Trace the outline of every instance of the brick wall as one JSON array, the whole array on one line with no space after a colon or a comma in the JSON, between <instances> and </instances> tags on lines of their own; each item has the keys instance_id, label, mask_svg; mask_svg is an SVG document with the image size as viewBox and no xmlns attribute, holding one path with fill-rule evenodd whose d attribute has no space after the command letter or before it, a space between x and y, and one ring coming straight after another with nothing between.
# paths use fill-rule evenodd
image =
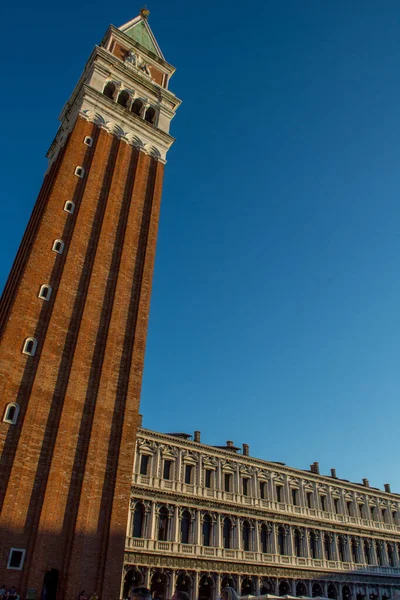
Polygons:
<instances>
[{"instance_id":1,"label":"brick wall","mask_svg":"<svg viewBox=\"0 0 400 600\"><path fill-rule=\"evenodd\" d=\"M60 572L59 598L75 598L80 590L97 591L103 600L119 597L119 593L138 414L163 173L163 165L122 141L82 119L78 119L64 149L48 174L5 290L1 305L3 319L0 323L0 361L1 415L7 402L16 401L22 406L17 425L0 424L0 481L7 481L0 489L0 579L18 587L23 597L27 588L35 588L39 597L45 572L54 568ZM23 571L5 570L9 547L25 548L27 553ZM39 340L36 356L29 357L21 353L23 342L30 335ZM43 283L49 283L54 291L49 302L38 299L38 290ZM65 249L61 257L50 249L55 238L64 240ZM62 210L67 199L76 203L75 213L71 215ZM86 173L84 180L74 176L76 165L84 166ZM92 149L82 143L87 134L95 139Z\"/></svg>"}]
</instances>

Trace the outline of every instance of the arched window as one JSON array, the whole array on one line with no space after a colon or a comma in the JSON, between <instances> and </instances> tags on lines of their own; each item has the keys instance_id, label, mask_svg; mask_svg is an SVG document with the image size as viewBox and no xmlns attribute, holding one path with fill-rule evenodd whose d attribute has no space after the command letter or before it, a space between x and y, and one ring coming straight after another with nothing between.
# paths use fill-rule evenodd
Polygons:
<instances>
[{"instance_id":1,"label":"arched window","mask_svg":"<svg viewBox=\"0 0 400 600\"><path fill-rule=\"evenodd\" d=\"M3 421L10 424L16 424L20 408L18 404L16 403L9 403L6 407L4 414Z\"/></svg>"},{"instance_id":2,"label":"arched window","mask_svg":"<svg viewBox=\"0 0 400 600\"><path fill-rule=\"evenodd\" d=\"M322 586L318 583L315 583L312 587L312 597L318 597L323 596Z\"/></svg>"},{"instance_id":3,"label":"arched window","mask_svg":"<svg viewBox=\"0 0 400 600\"><path fill-rule=\"evenodd\" d=\"M129 100L130 97L128 92L126 90L122 90L119 95L118 98L117 103L122 106L126 108L128 104Z\"/></svg>"},{"instance_id":4,"label":"arched window","mask_svg":"<svg viewBox=\"0 0 400 600\"><path fill-rule=\"evenodd\" d=\"M394 567L394 555L393 548L392 544L388 543L387 544L387 551L389 563L391 567Z\"/></svg>"},{"instance_id":5,"label":"arched window","mask_svg":"<svg viewBox=\"0 0 400 600\"><path fill-rule=\"evenodd\" d=\"M206 514L204 517L203 522L203 545L209 547L207 546L211 546L211 538L212 520L210 515Z\"/></svg>"},{"instance_id":6,"label":"arched window","mask_svg":"<svg viewBox=\"0 0 400 600\"><path fill-rule=\"evenodd\" d=\"M135 508L134 512L132 532L132 537L139 538L143 537L144 512L144 508L142 502L137 502Z\"/></svg>"},{"instance_id":7,"label":"arched window","mask_svg":"<svg viewBox=\"0 0 400 600\"><path fill-rule=\"evenodd\" d=\"M280 555L284 555L286 554L285 549L285 534L284 530L282 526L278 527L278 551Z\"/></svg>"},{"instance_id":8,"label":"arched window","mask_svg":"<svg viewBox=\"0 0 400 600\"><path fill-rule=\"evenodd\" d=\"M53 251L59 254L62 254L64 249L64 242L61 240L57 239L55 240L54 240L52 248Z\"/></svg>"},{"instance_id":9,"label":"arched window","mask_svg":"<svg viewBox=\"0 0 400 600\"><path fill-rule=\"evenodd\" d=\"M328 587L328 598L332 600L336 600L337 596L337 591L334 585L333 584L329 584Z\"/></svg>"},{"instance_id":10,"label":"arched window","mask_svg":"<svg viewBox=\"0 0 400 600\"><path fill-rule=\"evenodd\" d=\"M299 582L296 586L296 596L298 597L307 595L307 590L306 586L303 582Z\"/></svg>"},{"instance_id":11,"label":"arched window","mask_svg":"<svg viewBox=\"0 0 400 600\"><path fill-rule=\"evenodd\" d=\"M365 540L363 545L364 549L364 554L366 563L370 565L371 563L371 557L370 542L366 540Z\"/></svg>"},{"instance_id":12,"label":"arched window","mask_svg":"<svg viewBox=\"0 0 400 600\"><path fill-rule=\"evenodd\" d=\"M331 560L331 542L330 538L328 534L325 534L324 537L324 545L325 557L327 560Z\"/></svg>"},{"instance_id":13,"label":"arched window","mask_svg":"<svg viewBox=\"0 0 400 600\"><path fill-rule=\"evenodd\" d=\"M376 542L376 552L378 565L382 566L383 562L381 544L378 542Z\"/></svg>"},{"instance_id":14,"label":"arched window","mask_svg":"<svg viewBox=\"0 0 400 600\"><path fill-rule=\"evenodd\" d=\"M224 519L223 528L223 540L224 548L229 549L231 548L232 544L232 523L231 518L227 517Z\"/></svg>"},{"instance_id":15,"label":"arched window","mask_svg":"<svg viewBox=\"0 0 400 600\"><path fill-rule=\"evenodd\" d=\"M161 541L167 541L168 535L168 527L169 515L168 511L166 507L161 507L159 511L159 517L158 536L158 540Z\"/></svg>"},{"instance_id":16,"label":"arched window","mask_svg":"<svg viewBox=\"0 0 400 600\"><path fill-rule=\"evenodd\" d=\"M254 593L254 589L253 579L250 577L245 577L243 580L242 584L241 589L242 596L252 595Z\"/></svg>"},{"instance_id":17,"label":"arched window","mask_svg":"<svg viewBox=\"0 0 400 600\"><path fill-rule=\"evenodd\" d=\"M342 596L343 600L348 600L350 599L352 594L351 595L351 591L349 587L350 586L344 585L342 589Z\"/></svg>"},{"instance_id":18,"label":"arched window","mask_svg":"<svg viewBox=\"0 0 400 600\"><path fill-rule=\"evenodd\" d=\"M371 504L370 509L372 520L374 520L375 522L376 518L376 507L372 505Z\"/></svg>"},{"instance_id":19,"label":"arched window","mask_svg":"<svg viewBox=\"0 0 400 600\"><path fill-rule=\"evenodd\" d=\"M71 201L67 201L64 206L64 211L69 212L67 213L73 214L75 209L75 203Z\"/></svg>"},{"instance_id":20,"label":"arched window","mask_svg":"<svg viewBox=\"0 0 400 600\"><path fill-rule=\"evenodd\" d=\"M352 559L354 563L356 563L358 562L357 543L355 539L353 538L351 538L351 542L350 543Z\"/></svg>"},{"instance_id":21,"label":"arched window","mask_svg":"<svg viewBox=\"0 0 400 600\"><path fill-rule=\"evenodd\" d=\"M82 178L84 178L85 172L84 168L81 166L77 166L75 169L74 173L77 177Z\"/></svg>"},{"instance_id":22,"label":"arched window","mask_svg":"<svg viewBox=\"0 0 400 600\"><path fill-rule=\"evenodd\" d=\"M116 87L112 82L108 82L104 88L103 93L105 96L111 99L113 99L115 94L116 88Z\"/></svg>"},{"instance_id":23,"label":"arched window","mask_svg":"<svg viewBox=\"0 0 400 600\"><path fill-rule=\"evenodd\" d=\"M143 107L143 103L140 99L136 98L132 104L131 108L131 112L139 116L140 116Z\"/></svg>"},{"instance_id":24,"label":"arched window","mask_svg":"<svg viewBox=\"0 0 400 600\"><path fill-rule=\"evenodd\" d=\"M154 108L152 107L148 107L145 114L145 120L150 123L153 124L155 123L156 112Z\"/></svg>"},{"instance_id":25,"label":"arched window","mask_svg":"<svg viewBox=\"0 0 400 600\"><path fill-rule=\"evenodd\" d=\"M266 524L262 524L261 529L261 549L263 553L267 553L268 551L268 532Z\"/></svg>"},{"instance_id":26,"label":"arched window","mask_svg":"<svg viewBox=\"0 0 400 600\"><path fill-rule=\"evenodd\" d=\"M47 284L43 284L40 288L38 296L39 298L44 300L49 301L51 296L52 290L51 286Z\"/></svg>"},{"instance_id":27,"label":"arched window","mask_svg":"<svg viewBox=\"0 0 400 600\"><path fill-rule=\"evenodd\" d=\"M294 542L295 554L297 557L301 557L302 553L301 550L301 538L300 531L297 529L295 529L294 532Z\"/></svg>"},{"instance_id":28,"label":"arched window","mask_svg":"<svg viewBox=\"0 0 400 600\"><path fill-rule=\"evenodd\" d=\"M317 557L317 544L316 535L314 531L311 531L309 535L310 547L311 558L316 559Z\"/></svg>"},{"instance_id":29,"label":"arched window","mask_svg":"<svg viewBox=\"0 0 400 600\"><path fill-rule=\"evenodd\" d=\"M37 340L34 338L27 338L24 343L23 349L22 352L27 355L32 356L34 356L36 351L37 345Z\"/></svg>"},{"instance_id":30,"label":"arched window","mask_svg":"<svg viewBox=\"0 0 400 600\"><path fill-rule=\"evenodd\" d=\"M339 560L342 562L346 561L345 560L345 545L344 540L342 536L339 536L338 539L338 544Z\"/></svg>"},{"instance_id":31,"label":"arched window","mask_svg":"<svg viewBox=\"0 0 400 600\"><path fill-rule=\"evenodd\" d=\"M245 551L249 551L250 549L250 525L248 521L244 521L242 529L243 549Z\"/></svg>"},{"instance_id":32,"label":"arched window","mask_svg":"<svg viewBox=\"0 0 400 600\"><path fill-rule=\"evenodd\" d=\"M184 545L189 543L189 539L191 522L191 516L189 512L190 511L185 510L182 514L181 525L181 541Z\"/></svg>"},{"instance_id":33,"label":"arched window","mask_svg":"<svg viewBox=\"0 0 400 600\"><path fill-rule=\"evenodd\" d=\"M288 582L286 581L281 581L279 585L279 596L283 596L288 595L290 591L290 587Z\"/></svg>"}]
</instances>

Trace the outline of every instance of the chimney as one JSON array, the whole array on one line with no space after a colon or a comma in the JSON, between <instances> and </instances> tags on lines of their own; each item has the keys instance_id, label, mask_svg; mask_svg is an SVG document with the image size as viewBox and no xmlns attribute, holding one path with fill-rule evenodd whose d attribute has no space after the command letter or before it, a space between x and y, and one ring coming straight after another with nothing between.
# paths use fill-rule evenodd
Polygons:
<instances>
[{"instance_id":1,"label":"chimney","mask_svg":"<svg viewBox=\"0 0 400 600\"><path fill-rule=\"evenodd\" d=\"M384 488L385 492L391 493L391 485L389 483L385 483L387 484L384 484Z\"/></svg>"},{"instance_id":2,"label":"chimney","mask_svg":"<svg viewBox=\"0 0 400 600\"><path fill-rule=\"evenodd\" d=\"M310 469L312 473L318 474L320 473L319 468L319 464L318 462L314 462L311 466L310 464Z\"/></svg>"},{"instance_id":3,"label":"chimney","mask_svg":"<svg viewBox=\"0 0 400 600\"><path fill-rule=\"evenodd\" d=\"M138 417L138 427L142 427L142 425L143 415L139 414Z\"/></svg>"},{"instance_id":4,"label":"chimney","mask_svg":"<svg viewBox=\"0 0 400 600\"><path fill-rule=\"evenodd\" d=\"M228 448L232 448L233 446L233 441L229 440L227 442L226 440L226 445Z\"/></svg>"},{"instance_id":5,"label":"chimney","mask_svg":"<svg viewBox=\"0 0 400 600\"><path fill-rule=\"evenodd\" d=\"M367 487L369 487L369 480L365 478L362 481L364 486Z\"/></svg>"},{"instance_id":6,"label":"chimney","mask_svg":"<svg viewBox=\"0 0 400 600\"><path fill-rule=\"evenodd\" d=\"M336 469L335 468L331 468L331 477L333 478L337 478L336 471Z\"/></svg>"},{"instance_id":7,"label":"chimney","mask_svg":"<svg viewBox=\"0 0 400 600\"><path fill-rule=\"evenodd\" d=\"M195 431L194 432L194 441L200 443L201 439L200 440L201 436L201 432L197 430Z\"/></svg>"},{"instance_id":8,"label":"chimney","mask_svg":"<svg viewBox=\"0 0 400 600\"><path fill-rule=\"evenodd\" d=\"M243 455L245 456L249 456L249 445L244 443L242 444L243 450Z\"/></svg>"}]
</instances>

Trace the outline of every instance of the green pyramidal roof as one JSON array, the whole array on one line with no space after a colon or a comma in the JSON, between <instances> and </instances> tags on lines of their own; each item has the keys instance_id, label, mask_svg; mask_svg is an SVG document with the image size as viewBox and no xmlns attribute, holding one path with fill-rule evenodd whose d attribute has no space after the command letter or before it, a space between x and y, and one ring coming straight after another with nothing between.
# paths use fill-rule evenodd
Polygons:
<instances>
[{"instance_id":1,"label":"green pyramidal roof","mask_svg":"<svg viewBox=\"0 0 400 600\"><path fill-rule=\"evenodd\" d=\"M163 60L165 60L158 44L148 23L147 18L144 18L141 13L135 18L121 26L119 30L136 42L145 49L156 55Z\"/></svg>"},{"instance_id":2,"label":"green pyramidal roof","mask_svg":"<svg viewBox=\"0 0 400 600\"><path fill-rule=\"evenodd\" d=\"M141 20L125 30L124 33L145 48L155 54L159 56L160 55L160 51L151 34L148 26L146 26L145 22Z\"/></svg>"}]
</instances>

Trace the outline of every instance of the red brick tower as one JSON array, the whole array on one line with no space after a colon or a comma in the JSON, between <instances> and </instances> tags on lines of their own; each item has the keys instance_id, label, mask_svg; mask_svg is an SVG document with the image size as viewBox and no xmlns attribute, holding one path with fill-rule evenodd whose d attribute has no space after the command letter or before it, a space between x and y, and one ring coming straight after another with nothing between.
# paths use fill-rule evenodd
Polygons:
<instances>
[{"instance_id":1,"label":"red brick tower","mask_svg":"<svg viewBox=\"0 0 400 600\"><path fill-rule=\"evenodd\" d=\"M102 600L115 600L119 597L136 432L164 165L172 139L168 128L180 101L167 88L174 68L166 62L147 22L148 11L142 11L137 18L118 29L111 25L99 46L94 49L79 81L62 112L61 125L48 154L50 165L1 299L0 318L0 584L15 585L23 598L50 600L76 599L80 591L96 592Z\"/></svg>"}]
</instances>

